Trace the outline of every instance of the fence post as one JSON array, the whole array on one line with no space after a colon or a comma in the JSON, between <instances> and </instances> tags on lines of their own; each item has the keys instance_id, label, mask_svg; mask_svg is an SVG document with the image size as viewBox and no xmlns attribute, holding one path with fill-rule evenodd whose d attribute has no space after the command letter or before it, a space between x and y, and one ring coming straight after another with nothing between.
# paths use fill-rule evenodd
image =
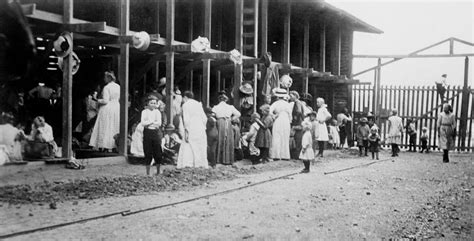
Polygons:
<instances>
[{"instance_id":1,"label":"fence post","mask_svg":"<svg viewBox=\"0 0 474 241\"><path fill-rule=\"evenodd\" d=\"M467 128L467 115L469 102L469 98L470 92L468 89L468 81L469 63L469 59L466 55L465 59L464 78L464 82L462 94L462 98L461 115L459 130L459 137L461 140L461 151L464 151L466 146L466 141L465 143Z\"/></svg>"}]
</instances>

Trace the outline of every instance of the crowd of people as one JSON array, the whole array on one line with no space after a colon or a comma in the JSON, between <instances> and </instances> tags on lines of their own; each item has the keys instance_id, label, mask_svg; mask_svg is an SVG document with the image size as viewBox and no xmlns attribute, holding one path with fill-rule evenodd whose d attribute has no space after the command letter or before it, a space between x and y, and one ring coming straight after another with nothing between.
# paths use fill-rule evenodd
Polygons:
<instances>
[{"instance_id":1,"label":"crowd of people","mask_svg":"<svg viewBox=\"0 0 474 241\"><path fill-rule=\"evenodd\" d=\"M146 172L148 175L154 162L160 174L160 164L166 163L173 164L178 168L193 167L214 167L218 164L230 165L246 156L254 164L264 163L276 160L301 159L305 165L303 172L309 172L311 160L323 157L325 148L339 149L345 146L352 146L352 128L354 119L345 108L333 118L327 107L323 98L317 98L315 109L311 108L312 96L307 93L301 95L295 91L288 91L282 88L274 88L271 95L265 97L257 112L250 116L249 128L242 129L241 111L228 103L230 97L224 92L219 92L216 106L204 108L202 104L195 99L192 91L186 91L182 94L177 87L172 92L172 103L169 103L175 115L168 121L165 114L164 87L166 81L163 77L142 100L144 106L140 118L132 129L130 152L133 156L143 157L147 166ZM108 71L104 73L104 86L100 92L94 89L85 99L86 109L86 117L82 124L84 136L92 148L110 153L117 145L116 137L119 132L120 106L120 88L113 73ZM397 111L393 109L388 119L386 138L382 140L379 127L375 123L375 117L369 113L358 120L358 125L354 126L356 143L359 148L359 156L367 156L371 153L373 159L380 159L378 154L383 143L391 145L392 157L399 156L403 132L409 136L409 151L416 151L417 132L414 124L415 120L407 119L405 127L402 118L398 116ZM5 112L0 130L5 137L1 142L8 142L8 148L3 148L4 152L9 152L14 160L20 153L27 153L31 156L40 158L57 156L58 149L51 126L43 116L39 115L34 118L30 133L26 135L21 129L12 125L14 117ZM456 123L450 106L446 103L438 119L439 146L443 151L443 161L449 162L448 151L453 148ZM51 101L54 91L41 85L29 91L29 95L44 96L49 95ZM427 127L423 127L420 136L421 152L429 152ZM36 105L48 105L44 100ZM23 142L23 146L18 147L17 143Z\"/></svg>"}]
</instances>

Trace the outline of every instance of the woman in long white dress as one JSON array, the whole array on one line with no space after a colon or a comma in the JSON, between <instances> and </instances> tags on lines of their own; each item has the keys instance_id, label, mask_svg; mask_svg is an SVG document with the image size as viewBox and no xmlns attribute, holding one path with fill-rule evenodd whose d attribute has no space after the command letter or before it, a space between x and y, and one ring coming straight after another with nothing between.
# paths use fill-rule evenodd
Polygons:
<instances>
[{"instance_id":1,"label":"woman in long white dress","mask_svg":"<svg viewBox=\"0 0 474 241\"><path fill-rule=\"evenodd\" d=\"M270 149L270 156L272 159L276 159L283 160L281 159L290 160L290 125L291 115L292 109L290 104L284 99L287 98L287 94L286 90L278 88L275 92L275 96L279 99L270 106L270 113L274 115L275 120L273 124L272 133L272 145Z\"/></svg>"},{"instance_id":2,"label":"woman in long white dress","mask_svg":"<svg viewBox=\"0 0 474 241\"><path fill-rule=\"evenodd\" d=\"M105 149L109 151L116 147L114 137L119 132L120 120L120 105L119 101L120 97L120 87L115 81L116 79L113 72L106 71L104 75L104 80L106 84L102 91L102 98L98 100L98 104L100 105L97 117L92 133L89 145L96 148L100 148Z\"/></svg>"},{"instance_id":3,"label":"woman in long white dress","mask_svg":"<svg viewBox=\"0 0 474 241\"><path fill-rule=\"evenodd\" d=\"M322 157L323 157L323 153L325 144L329 139L329 135L326 123L332 116L327 109L327 105L325 104L325 100L322 98L317 98L317 104L318 108L316 118L317 123L316 126L315 135L316 139L318 142L319 151L317 156Z\"/></svg>"},{"instance_id":4,"label":"woman in long white dress","mask_svg":"<svg viewBox=\"0 0 474 241\"><path fill-rule=\"evenodd\" d=\"M194 167L199 167L208 168L206 129L207 117L205 114L201 103L193 99L194 95L191 91L187 91L183 94L182 117L180 127L180 134L184 137L179 150L177 164L177 168Z\"/></svg>"}]
</instances>

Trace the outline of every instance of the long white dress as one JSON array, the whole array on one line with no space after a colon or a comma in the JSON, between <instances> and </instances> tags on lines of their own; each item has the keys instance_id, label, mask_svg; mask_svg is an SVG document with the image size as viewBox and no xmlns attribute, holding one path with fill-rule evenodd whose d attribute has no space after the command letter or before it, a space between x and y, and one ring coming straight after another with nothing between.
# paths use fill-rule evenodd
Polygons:
<instances>
[{"instance_id":1,"label":"long white dress","mask_svg":"<svg viewBox=\"0 0 474 241\"><path fill-rule=\"evenodd\" d=\"M401 143L401 137L403 129L403 120L398 116L391 116L388 118L389 124L389 129L387 135L387 143L392 144L396 144L400 145Z\"/></svg>"},{"instance_id":2,"label":"long white dress","mask_svg":"<svg viewBox=\"0 0 474 241\"><path fill-rule=\"evenodd\" d=\"M194 167L201 167L208 168L207 151L207 142L206 129L207 117L205 114L201 103L189 98L189 100L182 105L182 115L180 127L181 136L185 137L185 130L188 134L188 141L184 137L181 144L178 156L177 164L177 168Z\"/></svg>"},{"instance_id":3,"label":"long white dress","mask_svg":"<svg viewBox=\"0 0 474 241\"><path fill-rule=\"evenodd\" d=\"M329 136L326 121L332 117L328 110L327 109L325 104L318 109L316 117L316 121L317 121L315 133L316 139L318 141L329 141Z\"/></svg>"},{"instance_id":4,"label":"long white dress","mask_svg":"<svg viewBox=\"0 0 474 241\"><path fill-rule=\"evenodd\" d=\"M274 159L290 159L290 143L289 145L290 137L290 128L291 113L292 111L290 103L283 100L278 100L272 104L270 108L270 113L276 116L276 118L273 124L272 135L272 145L270 149L270 157Z\"/></svg>"},{"instance_id":5,"label":"long white dress","mask_svg":"<svg viewBox=\"0 0 474 241\"><path fill-rule=\"evenodd\" d=\"M92 133L89 145L94 147L101 148L111 149L117 146L115 144L114 135L119 134L120 118L120 105L119 101L120 97L120 86L116 83L112 81L107 84L103 89L102 94L102 99L98 100L99 104L102 104L99 109L97 117Z\"/></svg>"}]
</instances>

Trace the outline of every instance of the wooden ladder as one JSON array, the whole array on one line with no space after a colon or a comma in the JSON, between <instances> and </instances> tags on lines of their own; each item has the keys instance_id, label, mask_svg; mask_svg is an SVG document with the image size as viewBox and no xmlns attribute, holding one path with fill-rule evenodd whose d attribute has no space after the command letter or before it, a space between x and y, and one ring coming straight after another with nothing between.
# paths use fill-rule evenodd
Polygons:
<instances>
[{"instance_id":1,"label":"wooden ladder","mask_svg":"<svg viewBox=\"0 0 474 241\"><path fill-rule=\"evenodd\" d=\"M242 10L243 27L242 42L243 44L242 55L257 57L258 53L258 12L259 0L243 0L243 12ZM244 67L242 71L243 71L244 79L249 80L251 79L254 80L256 79L258 69L257 65L248 67Z\"/></svg>"}]
</instances>

